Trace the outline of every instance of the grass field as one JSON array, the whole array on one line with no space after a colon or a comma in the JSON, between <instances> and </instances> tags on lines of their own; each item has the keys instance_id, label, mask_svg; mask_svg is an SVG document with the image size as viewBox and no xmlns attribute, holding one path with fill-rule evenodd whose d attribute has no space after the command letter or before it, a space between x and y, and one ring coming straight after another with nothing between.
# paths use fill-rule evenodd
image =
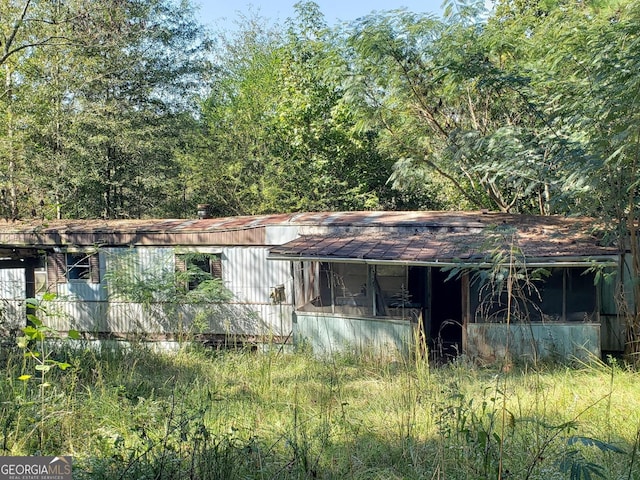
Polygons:
<instances>
[{"instance_id":1,"label":"grass field","mask_svg":"<svg viewBox=\"0 0 640 480\"><path fill-rule=\"evenodd\" d=\"M89 348L59 348L25 356L23 349L4 347L0 355L3 376L0 381L0 446L3 455L73 455L75 479L113 479L469 479L640 478L637 448L640 434L640 384L638 375L614 362L564 367L512 368L508 371L470 366L463 359L435 369L422 360L397 362L343 356L320 360L305 352L219 352L193 348L171 353L155 353L140 345L97 352Z\"/></svg>"}]
</instances>

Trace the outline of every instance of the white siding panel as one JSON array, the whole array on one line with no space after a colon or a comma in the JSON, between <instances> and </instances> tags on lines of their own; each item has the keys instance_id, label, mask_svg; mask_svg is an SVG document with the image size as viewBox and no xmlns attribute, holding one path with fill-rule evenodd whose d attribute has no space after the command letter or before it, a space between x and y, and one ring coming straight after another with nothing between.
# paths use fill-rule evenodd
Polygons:
<instances>
[{"instance_id":1,"label":"white siding panel","mask_svg":"<svg viewBox=\"0 0 640 480\"><path fill-rule=\"evenodd\" d=\"M45 324L54 329L61 331L67 331L71 329L76 329L83 332L103 332L105 327L105 312L107 305L103 302L90 302L60 299L59 298L46 306L48 314L43 320Z\"/></svg>"},{"instance_id":2,"label":"white siding panel","mask_svg":"<svg viewBox=\"0 0 640 480\"><path fill-rule=\"evenodd\" d=\"M297 238L300 236L298 232L298 226L294 225L271 225L266 227L266 243L269 245L281 245Z\"/></svg>"},{"instance_id":3,"label":"white siding panel","mask_svg":"<svg viewBox=\"0 0 640 480\"><path fill-rule=\"evenodd\" d=\"M291 304L292 283L289 262L281 262L267 261L268 249L252 247L225 248L223 255L223 278L228 289L234 294L236 301L251 304L271 304L271 293L273 288L279 285L285 285L285 303Z\"/></svg>"},{"instance_id":4,"label":"white siding panel","mask_svg":"<svg viewBox=\"0 0 640 480\"><path fill-rule=\"evenodd\" d=\"M0 299L24 299L26 294L25 283L25 269L0 269Z\"/></svg>"},{"instance_id":5,"label":"white siding panel","mask_svg":"<svg viewBox=\"0 0 640 480\"><path fill-rule=\"evenodd\" d=\"M0 269L0 332L4 329L13 329L21 327L26 324L26 308L24 300L26 296L25 279L25 269Z\"/></svg>"},{"instance_id":6,"label":"white siding panel","mask_svg":"<svg viewBox=\"0 0 640 480\"><path fill-rule=\"evenodd\" d=\"M193 306L173 311L171 305L158 303L144 306L114 296L108 283L116 281L115 277L126 278L129 271L132 279L157 278L165 272L173 272L175 268L175 250L171 247L139 247L134 249L126 248L105 248L100 250L100 284L81 281L57 284L58 298L47 306L49 313L43 321L52 328L63 331L74 329L89 333L110 333L167 334L186 332L257 336L288 337L292 328L293 283L291 278L289 262L267 262L268 247L227 247L222 249L223 282L235 297L229 304ZM24 269L0 269L0 312L7 312L5 316L22 321L24 317ZM284 285L285 299L282 304L273 304L271 294L274 288Z\"/></svg>"},{"instance_id":7,"label":"white siding panel","mask_svg":"<svg viewBox=\"0 0 640 480\"><path fill-rule=\"evenodd\" d=\"M166 248L152 247L138 247L134 249L128 248L106 248L102 250L104 261L103 272L107 271L107 279L102 282L108 286L109 280L108 276L121 277L123 269L130 273L131 277L143 280L144 279L159 278L164 272L173 272L175 268L174 248ZM116 274L112 275L110 274L117 270Z\"/></svg>"},{"instance_id":8,"label":"white siding panel","mask_svg":"<svg viewBox=\"0 0 640 480\"><path fill-rule=\"evenodd\" d=\"M24 300L20 300L0 299L0 333L4 330L11 330L20 328L26 325L26 305Z\"/></svg>"}]
</instances>

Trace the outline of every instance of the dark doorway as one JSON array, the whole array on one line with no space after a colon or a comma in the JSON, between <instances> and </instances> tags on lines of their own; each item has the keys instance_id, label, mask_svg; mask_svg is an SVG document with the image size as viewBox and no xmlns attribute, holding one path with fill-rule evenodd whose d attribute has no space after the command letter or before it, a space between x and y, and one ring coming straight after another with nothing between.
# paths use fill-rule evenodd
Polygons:
<instances>
[{"instance_id":1,"label":"dark doorway","mask_svg":"<svg viewBox=\"0 0 640 480\"><path fill-rule=\"evenodd\" d=\"M416 266L408 266L408 289L412 304L420 306L422 308L427 306L428 290L428 267Z\"/></svg>"},{"instance_id":2,"label":"dark doorway","mask_svg":"<svg viewBox=\"0 0 640 480\"><path fill-rule=\"evenodd\" d=\"M436 268L432 268L431 279L431 319L429 332L431 349L436 357L445 359L454 357L461 353L462 341L462 302L461 279L456 276L449 278L449 272Z\"/></svg>"}]
</instances>

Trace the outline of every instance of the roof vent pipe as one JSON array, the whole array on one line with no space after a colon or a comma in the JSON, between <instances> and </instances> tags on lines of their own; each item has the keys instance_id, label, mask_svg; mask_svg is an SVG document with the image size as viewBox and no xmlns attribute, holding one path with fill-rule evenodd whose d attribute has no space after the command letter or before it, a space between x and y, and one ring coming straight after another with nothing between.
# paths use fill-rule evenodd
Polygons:
<instances>
[{"instance_id":1,"label":"roof vent pipe","mask_svg":"<svg viewBox=\"0 0 640 480\"><path fill-rule=\"evenodd\" d=\"M199 219L205 219L210 218L210 204L198 204L197 207L197 214Z\"/></svg>"}]
</instances>

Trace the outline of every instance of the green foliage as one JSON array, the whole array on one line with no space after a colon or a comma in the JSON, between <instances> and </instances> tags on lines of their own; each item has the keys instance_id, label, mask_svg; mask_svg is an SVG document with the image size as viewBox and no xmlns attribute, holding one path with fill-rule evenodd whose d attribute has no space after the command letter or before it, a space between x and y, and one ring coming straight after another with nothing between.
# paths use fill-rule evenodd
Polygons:
<instances>
[{"instance_id":1,"label":"green foliage","mask_svg":"<svg viewBox=\"0 0 640 480\"><path fill-rule=\"evenodd\" d=\"M178 172L177 157L181 149L181 133L193 126L194 99L203 82L210 44L201 27L196 24L189 4L162 0L74 2L24 2L25 22L18 22L16 2L5 2L0 8L0 17L15 20L2 23L8 29L16 27L14 42L17 49L6 62L6 84L0 99L0 154L3 158L0 181L4 194L0 206L5 217L17 218L32 215L40 217L127 217L166 213L170 198L176 195ZM9 31L2 37L10 38Z\"/></svg>"},{"instance_id":2,"label":"green foliage","mask_svg":"<svg viewBox=\"0 0 640 480\"><path fill-rule=\"evenodd\" d=\"M55 371L71 374L73 365L56 357L57 353L55 345L60 345L63 341L80 340L80 333L75 330L70 330L64 338L55 330L47 326L44 321L52 315L48 308L47 304L55 299L55 294L45 294L42 299L27 299L26 303L28 312L27 317L29 324L22 328L23 336L16 337L16 345L23 356L20 374L16 379L23 384L21 394L16 397L11 417L16 417L21 410L26 410L33 406L38 409L37 415L26 420L33 429L23 440L26 444L31 442L33 433L37 433L37 441L32 443L40 449L45 447L47 440L46 431L50 423L48 417L56 418L61 415L58 390L52 382L55 378ZM5 423L5 444L7 432ZM35 388L30 387L35 382Z\"/></svg>"},{"instance_id":3,"label":"green foliage","mask_svg":"<svg viewBox=\"0 0 640 480\"><path fill-rule=\"evenodd\" d=\"M93 2L90 8L81 0L66 2L31 2L25 5L28 22L4 22L2 35L10 41L0 59L7 72L0 108L2 212L7 219L22 216L125 217L191 215L197 203L210 202L216 215L312 210L489 208L517 212L591 214L618 225L635 203L637 123L636 92L637 2L588 1L577 6L565 1L502 1L488 12L480 1L446 1L444 20L400 10L367 15L352 24L329 28L317 4L301 1L282 29L257 16L243 17L236 33L218 35L214 57L212 41L195 22L189 2L178 4L163 0ZM0 12L2 18L19 19L22 11L9 1Z\"/></svg>"},{"instance_id":4,"label":"green foliage","mask_svg":"<svg viewBox=\"0 0 640 480\"><path fill-rule=\"evenodd\" d=\"M593 477L606 478L605 470L603 466L588 460L579 448L572 448L564 453L559 464L559 468L562 473L568 473L570 480L591 480ZM619 454L625 454L626 452L615 445L592 438L579 436L572 436L567 439L567 447L578 445L589 447L594 447L603 452L611 452Z\"/></svg>"},{"instance_id":5,"label":"green foliage","mask_svg":"<svg viewBox=\"0 0 640 480\"><path fill-rule=\"evenodd\" d=\"M109 267L105 277L108 295L111 301L132 303L140 305L142 316L131 318L132 324L140 326L140 332L143 336L147 333L143 322L148 321L159 323L170 330L188 336L208 330L209 322L216 320L225 323L227 318L234 316L239 319L244 313L238 311L232 312L232 308L223 304L232 298L232 293L226 288L222 279L213 277L211 273L200 268L200 262L210 260L211 255L200 253L191 253L176 255L173 249L167 249L153 253L157 256L150 262L143 263L136 249L121 250L123 251L109 251L106 256Z\"/></svg>"},{"instance_id":6,"label":"green foliage","mask_svg":"<svg viewBox=\"0 0 640 480\"><path fill-rule=\"evenodd\" d=\"M221 41L220 64L215 73L215 86L203 106L204 132L200 140L208 146L208 152L188 166L188 177L194 180L189 195L194 201L208 201L218 215L300 211L377 209L405 205L409 199L393 191L387 183L393 160L377 151L377 130L359 128L359 121L345 97L338 65L345 64L338 47L341 38L328 28L317 6L312 1L297 4L297 17L288 20L284 33L254 19L246 19L238 33ZM217 179L217 189L209 188L212 175Z\"/></svg>"},{"instance_id":7,"label":"green foliage","mask_svg":"<svg viewBox=\"0 0 640 480\"><path fill-rule=\"evenodd\" d=\"M34 365L33 369L38 372L41 389L50 386L45 380L47 374L54 368L64 371L71 367L69 363L52 358L53 351L49 349L47 342L63 339L58 332L44 324L42 319L50 316L46 303L55 300L55 294L44 294L42 300L28 298L26 302L28 311L27 318L29 324L21 329L24 335L16 338L17 346L24 351L25 358L33 361ZM65 338L77 341L80 337L78 330L70 330ZM23 373L18 379L22 381L26 381L32 378L31 374Z\"/></svg>"},{"instance_id":8,"label":"green foliage","mask_svg":"<svg viewBox=\"0 0 640 480\"><path fill-rule=\"evenodd\" d=\"M639 473L630 454L637 436L637 422L629 422L638 408L638 384L634 372L604 365L582 370L553 369L504 372L478 368L459 362L424 373L412 363L392 363L339 356L321 362L306 353L283 355L274 351L263 354L186 349L171 354L154 352L141 344L123 345L103 344L99 351L88 344L76 343L74 348L57 349L73 367L49 372L51 383L43 417L36 390L24 389L26 383L14 380L21 371L21 350L0 360L7 377L0 381L0 444L7 455L74 453L74 475L80 478L394 478L431 478L436 472L449 478L505 478L540 479L569 477L571 468L596 478L632 478ZM44 442L34 442L34 420Z\"/></svg>"}]
</instances>

